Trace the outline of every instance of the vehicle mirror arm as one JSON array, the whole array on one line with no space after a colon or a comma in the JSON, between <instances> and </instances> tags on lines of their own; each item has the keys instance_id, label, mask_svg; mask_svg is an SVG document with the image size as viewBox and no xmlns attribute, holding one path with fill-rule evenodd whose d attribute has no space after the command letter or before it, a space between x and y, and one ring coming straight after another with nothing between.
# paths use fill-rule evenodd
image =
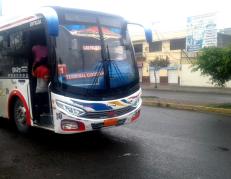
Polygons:
<instances>
[{"instance_id":1,"label":"vehicle mirror arm","mask_svg":"<svg viewBox=\"0 0 231 179\"><path fill-rule=\"evenodd\" d=\"M135 25L139 26L143 28L145 32L145 36L148 43L152 43L153 39L152 34L152 30L148 28L146 28L141 24L133 22L131 22L127 21L124 26L126 27L123 27L127 29L127 26L128 24Z\"/></svg>"}]
</instances>

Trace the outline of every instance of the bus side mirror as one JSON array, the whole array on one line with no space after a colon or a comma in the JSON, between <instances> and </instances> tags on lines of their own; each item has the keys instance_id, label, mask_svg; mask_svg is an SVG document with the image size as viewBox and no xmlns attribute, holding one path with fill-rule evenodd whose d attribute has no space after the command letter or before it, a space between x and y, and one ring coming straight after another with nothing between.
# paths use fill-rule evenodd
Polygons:
<instances>
[{"instance_id":1,"label":"bus side mirror","mask_svg":"<svg viewBox=\"0 0 231 179\"><path fill-rule=\"evenodd\" d=\"M127 29L127 25L130 24L142 27L144 29L146 41L149 43L152 43L153 39L152 32L152 30L147 28L144 28L144 26L140 24L131 22L128 22L124 24L123 29ZM124 33L123 34L124 36L126 31L124 30L123 30Z\"/></svg>"},{"instance_id":2,"label":"bus side mirror","mask_svg":"<svg viewBox=\"0 0 231 179\"><path fill-rule=\"evenodd\" d=\"M146 40L148 43L152 43L153 39L152 34L152 30L150 29L145 29L145 34Z\"/></svg>"}]
</instances>

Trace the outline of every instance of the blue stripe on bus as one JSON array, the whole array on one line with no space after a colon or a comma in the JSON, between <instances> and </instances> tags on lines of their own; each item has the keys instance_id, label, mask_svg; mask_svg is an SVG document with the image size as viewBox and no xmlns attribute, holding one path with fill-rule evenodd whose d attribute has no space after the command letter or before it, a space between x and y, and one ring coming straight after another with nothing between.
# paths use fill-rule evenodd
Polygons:
<instances>
[{"instance_id":1,"label":"blue stripe on bus","mask_svg":"<svg viewBox=\"0 0 231 179\"><path fill-rule=\"evenodd\" d=\"M84 107L87 107L92 109L96 111L111 110L113 109L113 107L106 105L108 104L100 103L83 103L78 101L72 100L70 100L74 103L80 105Z\"/></svg>"}]
</instances>

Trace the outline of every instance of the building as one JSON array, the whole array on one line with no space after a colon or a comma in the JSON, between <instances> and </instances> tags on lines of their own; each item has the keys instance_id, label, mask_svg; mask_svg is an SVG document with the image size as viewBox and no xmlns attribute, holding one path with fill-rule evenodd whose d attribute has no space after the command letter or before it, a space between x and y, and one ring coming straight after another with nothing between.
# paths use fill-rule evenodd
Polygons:
<instances>
[{"instance_id":1,"label":"building","mask_svg":"<svg viewBox=\"0 0 231 179\"><path fill-rule=\"evenodd\" d=\"M196 72L192 71L192 63L195 59L197 55L197 52L186 52L186 30L182 31L168 33L158 34L153 34L154 38L153 42L149 45L144 39L137 36L132 38L138 66L140 75L140 81L144 83L153 83L168 84L184 86L190 86L211 87L215 86L210 81L208 76L202 76L199 71ZM217 35L217 47L223 47L227 46L231 44L231 29L225 29L218 32ZM150 61L157 59L165 59L169 59L170 65L157 71L155 76L154 74L154 68L150 66ZM227 83L227 87L231 87L231 83Z\"/></svg>"},{"instance_id":2,"label":"building","mask_svg":"<svg viewBox=\"0 0 231 179\"><path fill-rule=\"evenodd\" d=\"M169 83L178 84L179 74L178 70L182 61L183 57L184 56L185 56L184 52L186 41L185 43L186 37L186 32L184 31L180 31L182 32L166 33L165 32L164 36L159 37L158 34L154 34L154 41L150 44L149 44L142 39L138 40L136 37L136 40L133 40L134 49L136 54L137 62L139 68L139 72L142 77L141 81L145 83L153 83L154 77L153 68L149 66L151 61L157 59L167 59L171 62L170 63L169 67L162 69L157 72L158 74L158 83Z\"/></svg>"}]
</instances>

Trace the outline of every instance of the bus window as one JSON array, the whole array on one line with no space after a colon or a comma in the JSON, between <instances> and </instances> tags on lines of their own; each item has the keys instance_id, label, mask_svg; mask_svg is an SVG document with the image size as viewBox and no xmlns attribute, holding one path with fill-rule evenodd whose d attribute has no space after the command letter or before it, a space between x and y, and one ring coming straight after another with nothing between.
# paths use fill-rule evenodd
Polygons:
<instances>
[{"instance_id":1,"label":"bus window","mask_svg":"<svg viewBox=\"0 0 231 179\"><path fill-rule=\"evenodd\" d=\"M21 31L13 33L10 35L10 45L11 49L19 50L19 49L23 48L23 32Z\"/></svg>"},{"instance_id":2,"label":"bus window","mask_svg":"<svg viewBox=\"0 0 231 179\"><path fill-rule=\"evenodd\" d=\"M3 47L3 37L4 36L0 35L0 49L4 48Z\"/></svg>"}]
</instances>

